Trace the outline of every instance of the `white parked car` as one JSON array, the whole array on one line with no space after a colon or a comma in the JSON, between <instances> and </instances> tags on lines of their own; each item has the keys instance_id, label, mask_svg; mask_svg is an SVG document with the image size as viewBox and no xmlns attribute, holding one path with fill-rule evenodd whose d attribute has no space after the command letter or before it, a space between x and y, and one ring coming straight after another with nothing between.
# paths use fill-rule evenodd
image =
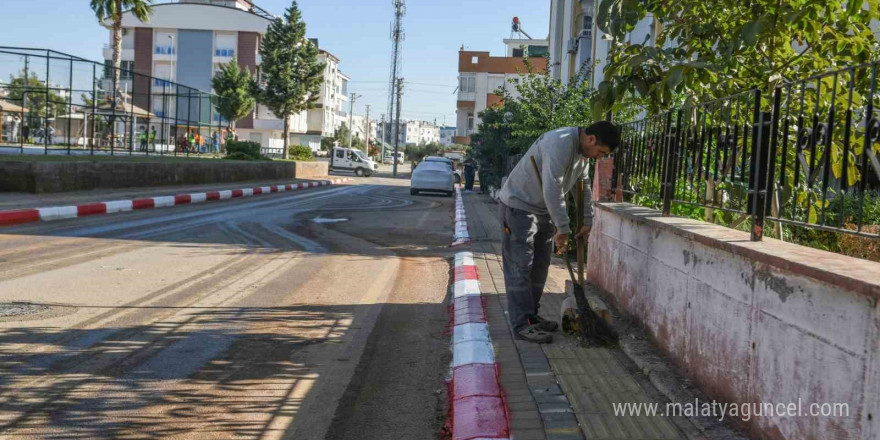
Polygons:
<instances>
[{"instance_id":1,"label":"white parked car","mask_svg":"<svg viewBox=\"0 0 880 440\"><path fill-rule=\"evenodd\" d=\"M453 170L454 176L454 183L458 184L462 182L462 177L460 171L455 169L453 160L449 158L438 156L428 156L423 159L426 162L446 163Z\"/></svg>"},{"instance_id":2,"label":"white parked car","mask_svg":"<svg viewBox=\"0 0 880 440\"><path fill-rule=\"evenodd\" d=\"M442 162L426 161L422 161L412 173L411 180L411 194L416 195L420 192L424 191L431 192L442 192L449 196L453 195L454 189L454 176L450 166Z\"/></svg>"}]
</instances>

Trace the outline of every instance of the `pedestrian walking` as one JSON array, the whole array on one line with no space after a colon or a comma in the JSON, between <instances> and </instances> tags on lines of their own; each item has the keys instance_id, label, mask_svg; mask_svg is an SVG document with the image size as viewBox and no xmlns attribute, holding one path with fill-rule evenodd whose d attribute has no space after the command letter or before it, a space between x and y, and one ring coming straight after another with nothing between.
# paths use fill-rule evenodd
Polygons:
<instances>
[{"instance_id":1,"label":"pedestrian walking","mask_svg":"<svg viewBox=\"0 0 880 440\"><path fill-rule=\"evenodd\" d=\"M220 134L217 130L212 133L212 150L215 154L220 152Z\"/></svg>"},{"instance_id":2,"label":"pedestrian walking","mask_svg":"<svg viewBox=\"0 0 880 440\"><path fill-rule=\"evenodd\" d=\"M12 118L11 125L11 133L10 142L14 143L18 143L18 137L19 127L21 122L21 118L15 113Z\"/></svg>"},{"instance_id":3,"label":"pedestrian walking","mask_svg":"<svg viewBox=\"0 0 880 440\"><path fill-rule=\"evenodd\" d=\"M552 341L552 334L558 327L558 323L546 320L539 316L538 309L547 277L554 244L559 252L565 252L571 231L565 196L580 178L589 178L588 160L603 157L613 152L619 144L619 130L612 122L600 121L586 127L565 127L545 133L535 141L510 173L499 193L501 222L503 227L502 248L503 266L510 323L519 337L527 341L541 343ZM584 204L584 225L576 234L576 238L586 238L590 232L592 221L591 191L586 187ZM534 171L532 157L541 171L540 176Z\"/></svg>"},{"instance_id":4,"label":"pedestrian walking","mask_svg":"<svg viewBox=\"0 0 880 440\"><path fill-rule=\"evenodd\" d=\"M149 136L149 143L153 150L154 152L156 148L155 142L156 138L156 131L155 127L151 127L151 128Z\"/></svg>"},{"instance_id":5,"label":"pedestrian walking","mask_svg":"<svg viewBox=\"0 0 880 440\"><path fill-rule=\"evenodd\" d=\"M473 191L474 182L476 173L476 168L474 160L472 158L468 158L465 162L464 167L465 191Z\"/></svg>"},{"instance_id":6,"label":"pedestrian walking","mask_svg":"<svg viewBox=\"0 0 880 440\"><path fill-rule=\"evenodd\" d=\"M147 150L148 136L147 130L145 127L141 127L141 129L138 135L139 144L139 148L142 152Z\"/></svg>"}]
</instances>

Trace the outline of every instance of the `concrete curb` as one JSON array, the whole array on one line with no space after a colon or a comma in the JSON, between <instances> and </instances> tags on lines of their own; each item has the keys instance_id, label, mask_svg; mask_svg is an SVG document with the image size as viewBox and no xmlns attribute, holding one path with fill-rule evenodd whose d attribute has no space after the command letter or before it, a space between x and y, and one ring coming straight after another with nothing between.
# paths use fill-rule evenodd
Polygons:
<instances>
[{"instance_id":1,"label":"concrete curb","mask_svg":"<svg viewBox=\"0 0 880 440\"><path fill-rule=\"evenodd\" d=\"M453 299L452 378L450 390L452 429L452 440L509 439L509 420L507 406L500 386L498 366L495 361L493 344L490 338L485 308L479 286L477 270L472 252L457 252L454 259ZM457 188L456 203L456 237L459 241L459 227L467 234L467 227L460 192ZM458 217L462 219L459 225Z\"/></svg>"},{"instance_id":2,"label":"concrete curb","mask_svg":"<svg viewBox=\"0 0 880 440\"><path fill-rule=\"evenodd\" d=\"M456 246L469 243L470 242L470 238L467 226L467 219L460 188L455 188L455 224L453 240L454 240L451 246Z\"/></svg>"},{"instance_id":3,"label":"concrete curb","mask_svg":"<svg viewBox=\"0 0 880 440\"><path fill-rule=\"evenodd\" d=\"M48 221L139 210L201 203L214 200L222 200L305 189L343 183L353 180L349 178L306 182L295 184L277 185L237 189L152 197L130 200L120 200L76 205L0 211L0 226L8 226L33 222Z\"/></svg>"}]
</instances>

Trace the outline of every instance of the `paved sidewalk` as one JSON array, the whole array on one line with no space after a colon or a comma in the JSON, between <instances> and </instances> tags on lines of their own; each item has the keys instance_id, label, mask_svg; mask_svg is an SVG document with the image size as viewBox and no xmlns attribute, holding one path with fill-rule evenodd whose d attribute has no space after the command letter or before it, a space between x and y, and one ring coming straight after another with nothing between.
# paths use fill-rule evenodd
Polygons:
<instances>
[{"instance_id":1,"label":"paved sidewalk","mask_svg":"<svg viewBox=\"0 0 880 440\"><path fill-rule=\"evenodd\" d=\"M505 291L501 262L501 229L497 219L497 205L490 197L469 192L464 197L471 237L471 248L478 271L481 291L488 297L487 308L490 335L495 344L496 360L500 366L500 382L506 392L510 414L511 438L518 440L547 439L656 440L700 438L687 419L643 416L617 417L613 410L613 403L659 402L661 411L667 400L647 379L620 349L584 348L571 336L556 332L553 344L537 345L515 339L507 321ZM567 273L557 260L551 269L541 308L541 315L558 321Z\"/></svg>"}]
</instances>

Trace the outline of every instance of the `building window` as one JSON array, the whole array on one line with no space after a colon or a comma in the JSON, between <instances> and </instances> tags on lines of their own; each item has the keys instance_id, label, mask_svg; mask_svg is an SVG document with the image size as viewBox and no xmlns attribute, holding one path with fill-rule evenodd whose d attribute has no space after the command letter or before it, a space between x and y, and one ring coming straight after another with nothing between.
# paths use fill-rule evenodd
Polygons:
<instances>
[{"instance_id":1,"label":"building window","mask_svg":"<svg viewBox=\"0 0 880 440\"><path fill-rule=\"evenodd\" d=\"M125 80L132 79L133 75L134 65L134 61L126 61L122 60L120 68L120 79ZM104 69L104 76L107 80L113 78L112 72L113 70L113 60L105 60Z\"/></svg>"},{"instance_id":2,"label":"building window","mask_svg":"<svg viewBox=\"0 0 880 440\"><path fill-rule=\"evenodd\" d=\"M222 33L216 32L214 38L214 56L219 57L230 58L235 55L235 49L237 46L237 34L227 33Z\"/></svg>"},{"instance_id":3,"label":"building window","mask_svg":"<svg viewBox=\"0 0 880 440\"><path fill-rule=\"evenodd\" d=\"M468 113L467 122L467 129L470 133L474 128L474 116L472 113Z\"/></svg>"},{"instance_id":4,"label":"building window","mask_svg":"<svg viewBox=\"0 0 880 440\"><path fill-rule=\"evenodd\" d=\"M538 45L530 45L527 49L527 56L534 58L543 57L547 57L549 52L548 50L548 46Z\"/></svg>"},{"instance_id":5,"label":"building window","mask_svg":"<svg viewBox=\"0 0 880 440\"><path fill-rule=\"evenodd\" d=\"M460 78L460 91L462 92L471 93L475 92L475 76L471 75L462 75Z\"/></svg>"},{"instance_id":6,"label":"building window","mask_svg":"<svg viewBox=\"0 0 880 440\"><path fill-rule=\"evenodd\" d=\"M154 54L167 55L171 55L175 54L175 32L155 32Z\"/></svg>"},{"instance_id":7,"label":"building window","mask_svg":"<svg viewBox=\"0 0 880 440\"><path fill-rule=\"evenodd\" d=\"M521 48L515 48L514 50L513 48L512 56L515 57L524 57L524 50Z\"/></svg>"}]
</instances>

